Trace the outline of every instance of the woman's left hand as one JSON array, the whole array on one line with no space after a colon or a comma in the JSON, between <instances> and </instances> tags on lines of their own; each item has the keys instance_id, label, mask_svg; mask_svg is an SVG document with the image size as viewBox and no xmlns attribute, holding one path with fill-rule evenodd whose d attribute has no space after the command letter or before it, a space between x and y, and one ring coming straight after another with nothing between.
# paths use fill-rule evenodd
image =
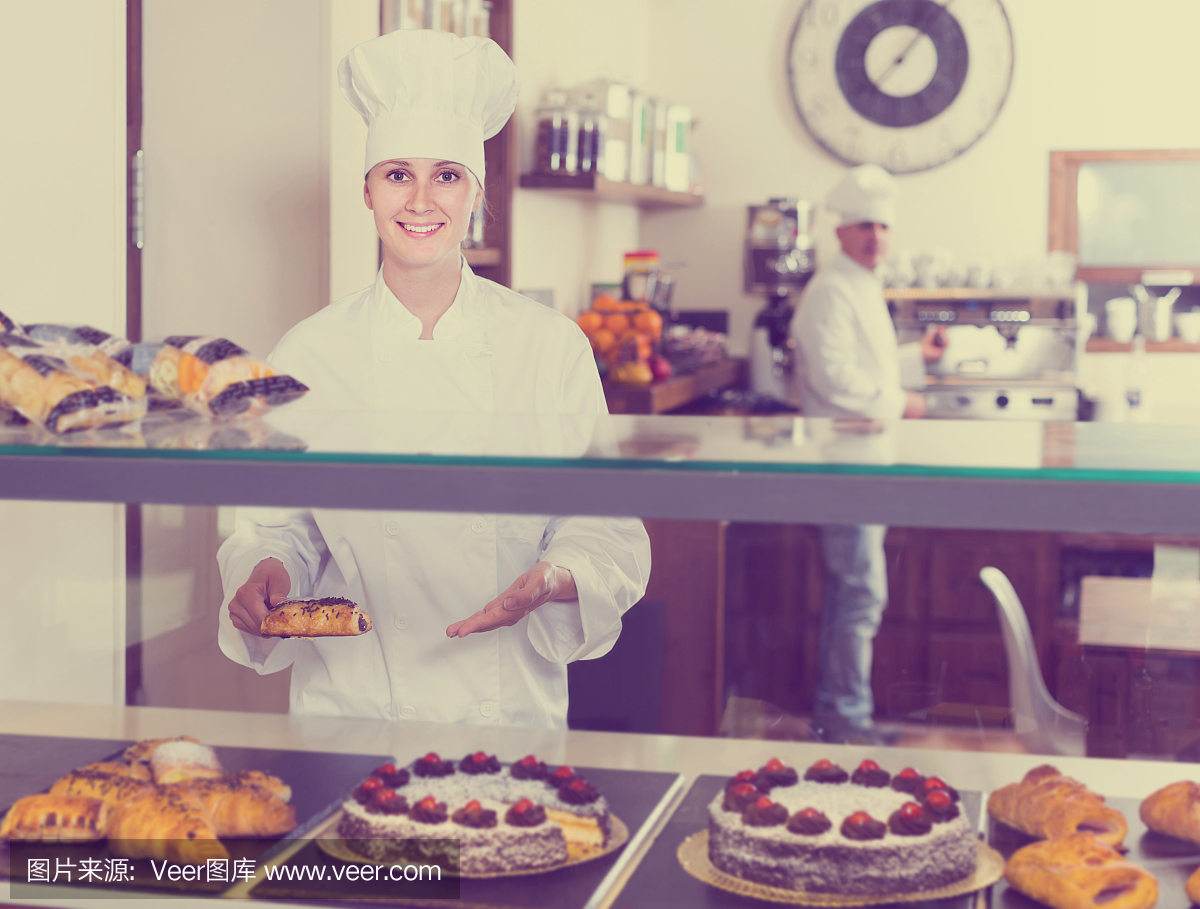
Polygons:
<instances>
[{"instance_id":1,"label":"woman's left hand","mask_svg":"<svg viewBox=\"0 0 1200 909\"><path fill-rule=\"evenodd\" d=\"M574 580L570 571L543 561L538 563L514 581L512 585L478 612L466 619L452 624L446 629L447 636L463 638L472 633L487 631L503 626L512 626L546 602L576 600L578 596Z\"/></svg>"}]
</instances>

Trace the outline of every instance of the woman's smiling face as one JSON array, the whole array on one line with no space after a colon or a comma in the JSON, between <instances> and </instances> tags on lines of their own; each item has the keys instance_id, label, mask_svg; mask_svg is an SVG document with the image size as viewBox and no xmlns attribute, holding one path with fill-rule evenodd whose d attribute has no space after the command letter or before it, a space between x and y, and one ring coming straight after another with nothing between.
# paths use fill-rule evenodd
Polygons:
<instances>
[{"instance_id":1,"label":"woman's smiling face","mask_svg":"<svg viewBox=\"0 0 1200 909\"><path fill-rule=\"evenodd\" d=\"M385 259L390 259L397 265L417 267L438 264L453 254L456 268L460 245L468 230L471 214L482 203L482 193L475 178L465 166L453 162L427 158L410 158L385 161L374 166L368 174L364 187L364 197L367 207L373 211L376 228L383 242Z\"/></svg>"}]
</instances>

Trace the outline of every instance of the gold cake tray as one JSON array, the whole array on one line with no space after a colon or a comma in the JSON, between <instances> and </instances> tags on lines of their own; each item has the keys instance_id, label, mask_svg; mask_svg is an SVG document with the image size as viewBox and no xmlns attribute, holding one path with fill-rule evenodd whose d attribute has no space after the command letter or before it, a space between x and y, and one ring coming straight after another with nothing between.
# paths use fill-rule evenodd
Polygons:
<instances>
[{"instance_id":1,"label":"gold cake tray","mask_svg":"<svg viewBox=\"0 0 1200 909\"><path fill-rule=\"evenodd\" d=\"M850 895L789 890L748 881L726 873L713 866L709 858L708 829L689 836L677 849L678 860L685 871L700 881L731 893L777 903L821 907L854 907L905 902L918 902L964 895L992 885L1003 876L1005 861L1002 855L982 841L978 842L978 859L972 876L944 887L919 891L865 895Z\"/></svg>"},{"instance_id":2,"label":"gold cake tray","mask_svg":"<svg viewBox=\"0 0 1200 909\"><path fill-rule=\"evenodd\" d=\"M578 850L569 843L569 856L566 861L540 868L481 874L459 874L463 879L481 879L533 875L546 873L596 860L612 853L623 847L629 839L629 831L624 822L614 815L609 814L610 832L607 843L602 847L585 847ZM337 834L338 823L331 823L315 837L316 845L326 854L344 861L359 864L392 865L391 861L377 860L366 857L350 849L343 838ZM340 822L340 811L337 816Z\"/></svg>"}]
</instances>

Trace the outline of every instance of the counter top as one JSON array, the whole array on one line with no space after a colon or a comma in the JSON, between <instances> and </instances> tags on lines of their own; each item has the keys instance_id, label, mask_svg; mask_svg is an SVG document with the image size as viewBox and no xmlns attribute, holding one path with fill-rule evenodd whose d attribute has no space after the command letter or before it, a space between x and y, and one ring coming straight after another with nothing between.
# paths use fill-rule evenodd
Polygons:
<instances>
[{"instance_id":1,"label":"counter top","mask_svg":"<svg viewBox=\"0 0 1200 909\"><path fill-rule=\"evenodd\" d=\"M0 733L111 739L132 739L190 734L214 746L315 750L345 753L392 754L405 763L430 750L450 756L483 748L508 762L533 751L548 762L610 768L684 773L686 787L702 774L729 774L760 765L774 755L799 768L824 757L844 767L852 767L869 756L891 769L913 765L926 774L938 774L959 788L988 792L1019 779L1027 770L1049 760L1037 755L871 748L802 743L545 730L493 726L479 727L155 708L70 705L0 701ZM1108 797L1139 798L1187 774L1176 764L1138 761L1056 757L1050 759L1060 769ZM64 907L89 906L90 902L54 894L51 904ZM653 844L653 836L644 842L627 869L627 875ZM188 900L197 909L220 906L221 902L200 898Z\"/></svg>"}]
</instances>

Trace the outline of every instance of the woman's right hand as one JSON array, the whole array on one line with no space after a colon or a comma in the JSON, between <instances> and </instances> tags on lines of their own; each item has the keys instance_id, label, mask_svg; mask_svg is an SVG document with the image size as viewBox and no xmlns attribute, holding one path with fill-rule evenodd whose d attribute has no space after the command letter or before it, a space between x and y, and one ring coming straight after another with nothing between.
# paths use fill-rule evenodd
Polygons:
<instances>
[{"instance_id":1,"label":"woman's right hand","mask_svg":"<svg viewBox=\"0 0 1200 909\"><path fill-rule=\"evenodd\" d=\"M261 624L270 607L285 599L290 591L290 579L287 571L279 559L269 558L257 563L247 582L240 587L229 604L229 613L235 629L261 637Z\"/></svg>"}]
</instances>

